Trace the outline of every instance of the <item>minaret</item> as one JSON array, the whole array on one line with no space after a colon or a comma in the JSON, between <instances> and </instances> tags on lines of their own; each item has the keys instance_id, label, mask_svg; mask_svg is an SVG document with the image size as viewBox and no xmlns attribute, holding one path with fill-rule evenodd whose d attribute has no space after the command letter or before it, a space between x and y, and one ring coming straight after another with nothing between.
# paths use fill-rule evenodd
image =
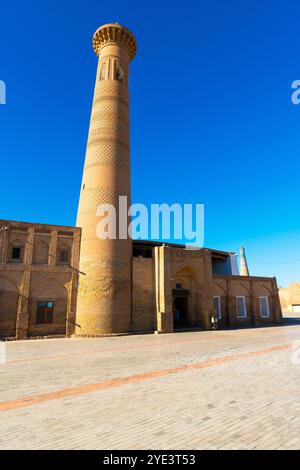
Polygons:
<instances>
[{"instance_id":1,"label":"minaret","mask_svg":"<svg viewBox=\"0 0 300 470\"><path fill-rule=\"evenodd\" d=\"M249 272L246 257L245 253L245 249L242 245L240 248L240 275L243 276L249 276Z\"/></svg>"},{"instance_id":2,"label":"minaret","mask_svg":"<svg viewBox=\"0 0 300 470\"><path fill-rule=\"evenodd\" d=\"M76 328L76 335L96 335L127 332L131 329L131 280L132 242L129 237L126 238L117 230L117 239L99 239L96 233L96 227L100 220L96 213L98 206L102 204L112 204L116 208L118 228L119 209L118 211L119 196L127 196L130 206L130 154L129 99L128 87L129 75L129 64L136 54L136 41L132 33L124 27L116 23L103 25L95 33L93 39L93 48L99 58L96 79L80 198L77 219L77 226L82 227L82 235L80 265L80 279L78 293ZM126 211L125 216L125 224L129 222Z\"/></svg>"}]
</instances>

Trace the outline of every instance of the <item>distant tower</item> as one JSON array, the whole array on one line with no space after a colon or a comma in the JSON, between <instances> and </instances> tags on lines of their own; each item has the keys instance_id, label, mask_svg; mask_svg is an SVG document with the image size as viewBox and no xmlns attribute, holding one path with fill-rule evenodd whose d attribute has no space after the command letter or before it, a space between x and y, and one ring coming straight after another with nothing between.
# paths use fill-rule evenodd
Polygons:
<instances>
[{"instance_id":1,"label":"distant tower","mask_svg":"<svg viewBox=\"0 0 300 470\"><path fill-rule=\"evenodd\" d=\"M76 335L97 335L130 331L131 324L131 278L132 244L130 237L120 239L117 229L117 239L100 240L96 234L96 227L100 219L96 214L97 207L101 204L109 203L114 205L118 214L119 196L127 196L129 206L130 202L130 155L129 100L128 86L129 76L129 64L136 54L136 41L132 33L117 23L103 25L95 33L93 39L93 48L99 58L91 116L77 220L77 226L82 227L82 237L80 263L81 273L78 294Z\"/></svg>"},{"instance_id":2,"label":"distant tower","mask_svg":"<svg viewBox=\"0 0 300 470\"><path fill-rule=\"evenodd\" d=\"M246 258L245 251L244 247L242 246L241 245L240 252L240 275L243 276L249 276L249 272Z\"/></svg>"}]
</instances>

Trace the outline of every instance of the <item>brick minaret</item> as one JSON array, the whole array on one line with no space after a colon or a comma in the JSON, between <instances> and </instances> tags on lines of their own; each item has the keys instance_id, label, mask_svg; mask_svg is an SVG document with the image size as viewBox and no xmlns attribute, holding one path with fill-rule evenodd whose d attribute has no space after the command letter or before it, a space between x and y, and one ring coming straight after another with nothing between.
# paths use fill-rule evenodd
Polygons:
<instances>
[{"instance_id":1,"label":"brick minaret","mask_svg":"<svg viewBox=\"0 0 300 470\"><path fill-rule=\"evenodd\" d=\"M249 276L249 272L246 258L245 251L244 247L242 246L241 245L240 252L240 275L243 276Z\"/></svg>"},{"instance_id":2,"label":"brick minaret","mask_svg":"<svg viewBox=\"0 0 300 470\"><path fill-rule=\"evenodd\" d=\"M136 54L136 41L132 33L117 23L103 25L95 33L93 39L93 48L99 58L96 79L85 161L77 219L77 226L82 227L82 237L80 263L80 278L78 296L76 334L81 335L97 335L130 331L131 324L131 271L132 243L130 238L120 239L117 229L117 239L98 239L96 232L96 227L100 219L96 214L97 207L101 204L109 203L114 205L118 216L119 196L127 196L130 205L130 150L129 127L129 96L128 92L129 64Z\"/></svg>"}]
</instances>

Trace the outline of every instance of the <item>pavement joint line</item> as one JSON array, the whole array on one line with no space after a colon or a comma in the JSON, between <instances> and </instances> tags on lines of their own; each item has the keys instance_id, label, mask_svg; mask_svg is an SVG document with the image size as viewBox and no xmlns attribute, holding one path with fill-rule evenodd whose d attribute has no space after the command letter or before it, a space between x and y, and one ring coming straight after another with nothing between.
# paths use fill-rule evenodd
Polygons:
<instances>
[{"instance_id":1,"label":"pavement joint line","mask_svg":"<svg viewBox=\"0 0 300 470\"><path fill-rule=\"evenodd\" d=\"M64 359L68 357L91 355L95 353L117 352L131 350L135 350L139 349L160 347L169 346L180 344L190 343L194 343L199 341L199 339L189 340L177 341L162 343L155 344L151 343L147 344L132 346L126 346L118 348L99 348L89 351L77 352L79 353L72 352L59 355L49 355L37 357L31 358L33 357L21 358L23 359L8 360L4 365L9 365L32 362L47 360L51 360ZM274 331L258 329L256 330L250 330L256 333L274 333ZM217 338L214 336L200 339L204 340L212 340ZM300 328L300 326L294 325L293 326L284 327L286 328ZM222 336L230 337L234 337L230 331L229 335L222 334ZM224 330L218 330L223 334ZM281 330L280 333L284 333Z\"/></svg>"},{"instance_id":2,"label":"pavement joint line","mask_svg":"<svg viewBox=\"0 0 300 470\"><path fill-rule=\"evenodd\" d=\"M118 387L129 384L142 382L146 380L162 377L187 371L189 370L205 368L263 355L278 351L282 351L291 349L292 345L288 343L258 350L244 352L237 354L217 357L192 364L184 364L180 366L160 370L156 370L128 376L105 380L99 382L71 388L63 389L55 391L21 398L0 403L0 412L8 411L41 403L84 394L106 389Z\"/></svg>"}]
</instances>

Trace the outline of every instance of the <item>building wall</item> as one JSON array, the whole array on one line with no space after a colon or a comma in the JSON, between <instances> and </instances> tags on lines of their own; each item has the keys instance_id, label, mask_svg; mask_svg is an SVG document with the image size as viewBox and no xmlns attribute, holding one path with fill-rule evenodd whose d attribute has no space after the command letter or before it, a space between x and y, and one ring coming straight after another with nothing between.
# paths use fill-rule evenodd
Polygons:
<instances>
[{"instance_id":1,"label":"building wall","mask_svg":"<svg viewBox=\"0 0 300 470\"><path fill-rule=\"evenodd\" d=\"M0 332L1 336L15 336L16 329L17 311L18 299L19 295L18 284L18 276L14 276L10 273L5 276L0 273Z\"/></svg>"},{"instance_id":2,"label":"building wall","mask_svg":"<svg viewBox=\"0 0 300 470\"><path fill-rule=\"evenodd\" d=\"M300 283L298 282L289 284L287 288L280 288L279 291L280 300L282 308L283 309L293 313L294 310L296 305L300 305Z\"/></svg>"},{"instance_id":3,"label":"building wall","mask_svg":"<svg viewBox=\"0 0 300 470\"><path fill-rule=\"evenodd\" d=\"M252 325L260 325L272 323L281 323L282 319L282 314L279 300L277 284L275 278L252 277L238 276L213 276L213 295L221 297L222 320L218 322L220 326L230 326L234 327ZM247 318L237 318L237 308L236 297L241 296L245 297L246 308ZM270 318L262 318L260 310L260 297L267 297L269 306Z\"/></svg>"},{"instance_id":4,"label":"building wall","mask_svg":"<svg viewBox=\"0 0 300 470\"><path fill-rule=\"evenodd\" d=\"M156 246L153 250L153 259L141 258L133 258L133 304L132 327L134 331L151 330L155 329L159 332L172 332L174 327L174 305L172 301L172 291L179 287L188 292L188 327L197 327L209 330L212 326L211 319L214 315L213 296L220 296L222 317L218 323L218 327L237 327L277 323L281 323L282 316L276 280L275 278L249 277L234 275L212 275L212 254L210 250L187 250L170 246ZM238 296L245 297L246 313L246 318L238 318L236 300ZM269 318L262 318L260 310L260 296L268 298L269 312Z\"/></svg>"},{"instance_id":5,"label":"building wall","mask_svg":"<svg viewBox=\"0 0 300 470\"><path fill-rule=\"evenodd\" d=\"M214 314L213 297L220 296L222 316L218 327L237 327L261 324L280 323L282 318L276 279L268 278L212 274L212 251L207 249L197 250L188 250L179 247L160 245L152 248L152 257L132 256L132 299L131 332L145 331L172 332L174 328L174 314L173 291L179 286L188 292L188 327L211 328L211 319ZM78 272L81 230L77 228L0 221L0 337L13 337L20 338L55 335L73 335L75 328L77 291L79 275L85 275ZM53 323L37 323L37 302L50 300L54 303ZM237 319L236 296L244 296L246 301L247 317L243 319ZM259 296L269 297L270 318L262 318L260 314ZM16 245L21 249L20 261L11 259L12 250ZM62 250L70 253L69 263L65 263L60 256ZM293 292L298 292L296 286Z\"/></svg>"},{"instance_id":6,"label":"building wall","mask_svg":"<svg viewBox=\"0 0 300 470\"><path fill-rule=\"evenodd\" d=\"M220 260L213 260L212 267L212 271L214 275L230 275L234 274L232 271L233 267L232 264L232 260L230 256L227 256L226 259Z\"/></svg>"},{"instance_id":7,"label":"building wall","mask_svg":"<svg viewBox=\"0 0 300 470\"><path fill-rule=\"evenodd\" d=\"M132 331L152 331L157 329L157 324L155 298L155 277L154 262L153 258L132 257L133 267L133 282L132 313Z\"/></svg>"},{"instance_id":8,"label":"building wall","mask_svg":"<svg viewBox=\"0 0 300 470\"><path fill-rule=\"evenodd\" d=\"M8 337L25 338L29 336L59 335L64 334L70 335L74 333L76 310L76 303L81 230L77 228L28 223L0 220L0 337ZM38 301L53 301L53 323L37 323L37 305ZM68 251L68 261L61 260L61 250ZM16 246L20 251L19 259L13 258L13 250Z\"/></svg>"}]
</instances>

